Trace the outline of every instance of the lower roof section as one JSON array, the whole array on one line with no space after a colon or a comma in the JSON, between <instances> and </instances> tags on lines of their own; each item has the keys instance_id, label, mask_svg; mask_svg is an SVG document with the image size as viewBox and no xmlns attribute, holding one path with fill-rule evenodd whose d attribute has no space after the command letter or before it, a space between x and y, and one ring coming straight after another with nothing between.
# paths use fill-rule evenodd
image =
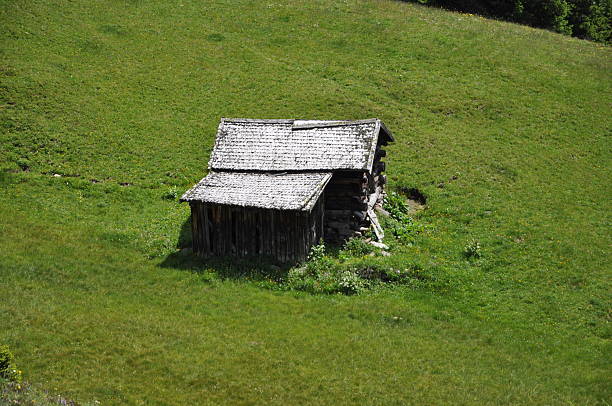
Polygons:
<instances>
[{"instance_id":1,"label":"lower roof section","mask_svg":"<svg viewBox=\"0 0 612 406\"><path fill-rule=\"evenodd\" d=\"M313 208L331 177L333 173L327 172L281 173L221 172L211 172L181 197L181 201L191 202L195 201L219 204L271 209L309 211Z\"/></svg>"}]
</instances>

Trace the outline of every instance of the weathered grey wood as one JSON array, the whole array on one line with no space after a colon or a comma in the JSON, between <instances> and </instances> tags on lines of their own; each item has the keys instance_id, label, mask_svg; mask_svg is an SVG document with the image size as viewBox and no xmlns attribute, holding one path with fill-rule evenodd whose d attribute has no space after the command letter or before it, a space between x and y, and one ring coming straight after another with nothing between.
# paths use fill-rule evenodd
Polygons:
<instances>
[{"instance_id":1,"label":"weathered grey wood","mask_svg":"<svg viewBox=\"0 0 612 406\"><path fill-rule=\"evenodd\" d=\"M335 217L350 217L353 213L353 211L349 209L337 209L333 210L331 209L327 209L325 210L326 218Z\"/></svg>"},{"instance_id":2,"label":"weathered grey wood","mask_svg":"<svg viewBox=\"0 0 612 406\"><path fill-rule=\"evenodd\" d=\"M373 229L378 240L382 241L384 237L384 232L378 221L376 214L372 210L368 210L368 216L370 219L372 223Z\"/></svg>"},{"instance_id":3,"label":"weathered grey wood","mask_svg":"<svg viewBox=\"0 0 612 406\"><path fill-rule=\"evenodd\" d=\"M200 250L200 246L199 239L201 234L198 228L199 223L198 212L198 202L190 202L191 213L191 219L192 241L193 251L198 254Z\"/></svg>"},{"instance_id":4,"label":"weathered grey wood","mask_svg":"<svg viewBox=\"0 0 612 406\"><path fill-rule=\"evenodd\" d=\"M370 122L267 120L222 120L213 158L211 162L212 173L182 197L182 201L189 201L192 213L193 250L199 255L269 255L283 262L304 259L313 245L323 238L329 241L341 242L372 227L379 238L384 236L375 216L365 212L382 203L386 181L384 157L388 154L382 147L394 138L380 120L371 120L372 129L367 129ZM260 144L262 139L280 139L272 133L277 130L292 135L286 139L314 142L314 149L308 151L308 165L294 164L304 160L303 154L297 159L287 158L295 152L286 148L295 148L295 144ZM360 148L365 148L364 160L346 167L307 167L316 162L346 161L346 154L354 153L349 146L355 144L355 139L361 140ZM319 148L318 141L334 142L346 136L346 149ZM374 136L361 139L355 128L364 125L362 130L373 131ZM274 162L257 154L270 152L269 148L274 149ZM283 169L267 167L267 165L294 165ZM227 166L222 154L235 161ZM233 152L246 147L245 140L253 144L243 151ZM332 137L330 131L338 131L339 136Z\"/></svg>"},{"instance_id":5,"label":"weathered grey wood","mask_svg":"<svg viewBox=\"0 0 612 406\"><path fill-rule=\"evenodd\" d=\"M200 251L207 255L211 254L210 249L210 230L209 223L207 206L204 204L199 204L198 211L200 233L199 238L201 245Z\"/></svg>"},{"instance_id":6,"label":"weathered grey wood","mask_svg":"<svg viewBox=\"0 0 612 406\"><path fill-rule=\"evenodd\" d=\"M361 221L363 221L366 217L366 213L362 211L352 211L352 215L359 219Z\"/></svg>"}]
</instances>

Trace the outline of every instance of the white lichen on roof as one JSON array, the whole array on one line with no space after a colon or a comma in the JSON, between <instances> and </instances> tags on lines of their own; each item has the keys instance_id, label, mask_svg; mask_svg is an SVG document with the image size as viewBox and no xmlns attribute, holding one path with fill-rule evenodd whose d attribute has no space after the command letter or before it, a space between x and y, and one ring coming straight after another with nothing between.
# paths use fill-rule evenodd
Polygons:
<instances>
[{"instance_id":1,"label":"white lichen on roof","mask_svg":"<svg viewBox=\"0 0 612 406\"><path fill-rule=\"evenodd\" d=\"M181 201L198 201L219 204L272 209L309 211L313 208L332 174L312 172L300 173L258 173L236 172L212 172L182 196Z\"/></svg>"},{"instance_id":2,"label":"white lichen on roof","mask_svg":"<svg viewBox=\"0 0 612 406\"><path fill-rule=\"evenodd\" d=\"M379 133L383 133L385 140L393 140L391 135L379 119L352 121L290 120L222 119L219 127L216 141L209 164L210 170L259 171L312 171L357 170L371 171Z\"/></svg>"}]
</instances>

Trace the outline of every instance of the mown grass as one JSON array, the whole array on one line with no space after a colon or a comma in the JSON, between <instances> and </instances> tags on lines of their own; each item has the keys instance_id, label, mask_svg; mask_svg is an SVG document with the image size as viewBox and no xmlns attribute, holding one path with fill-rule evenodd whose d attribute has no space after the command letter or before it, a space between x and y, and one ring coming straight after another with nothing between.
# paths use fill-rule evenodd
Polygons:
<instances>
[{"instance_id":1,"label":"mown grass","mask_svg":"<svg viewBox=\"0 0 612 406\"><path fill-rule=\"evenodd\" d=\"M113 404L589 404L607 404L610 400L610 57L610 48L540 30L391 1L215 2L31 2L6 1L0 6L1 60L0 159L0 341L10 345L26 378L69 398ZM251 278L218 262L200 262L176 252L189 210L170 198L176 189L184 190L203 175L220 117L317 117L323 119L381 117L398 138L386 157L391 188L416 187L428 197L428 207L415 218L428 229L411 243L395 243L391 257L364 259L382 266L417 268L437 282L380 288L355 296L319 295L269 289L262 272ZM482 259L466 259L463 248L473 239L481 243Z\"/></svg>"}]
</instances>

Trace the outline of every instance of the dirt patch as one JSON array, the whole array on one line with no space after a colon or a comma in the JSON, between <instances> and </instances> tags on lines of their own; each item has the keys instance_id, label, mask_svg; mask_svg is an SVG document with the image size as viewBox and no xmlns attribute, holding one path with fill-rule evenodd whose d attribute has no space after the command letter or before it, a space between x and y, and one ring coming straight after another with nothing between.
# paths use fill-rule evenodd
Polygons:
<instances>
[{"instance_id":1,"label":"dirt patch","mask_svg":"<svg viewBox=\"0 0 612 406\"><path fill-rule=\"evenodd\" d=\"M411 213L416 212L422 210L426 208L427 199L425 195L421 191L416 188L401 188L400 192L406 199L406 203L409 208Z\"/></svg>"}]
</instances>

